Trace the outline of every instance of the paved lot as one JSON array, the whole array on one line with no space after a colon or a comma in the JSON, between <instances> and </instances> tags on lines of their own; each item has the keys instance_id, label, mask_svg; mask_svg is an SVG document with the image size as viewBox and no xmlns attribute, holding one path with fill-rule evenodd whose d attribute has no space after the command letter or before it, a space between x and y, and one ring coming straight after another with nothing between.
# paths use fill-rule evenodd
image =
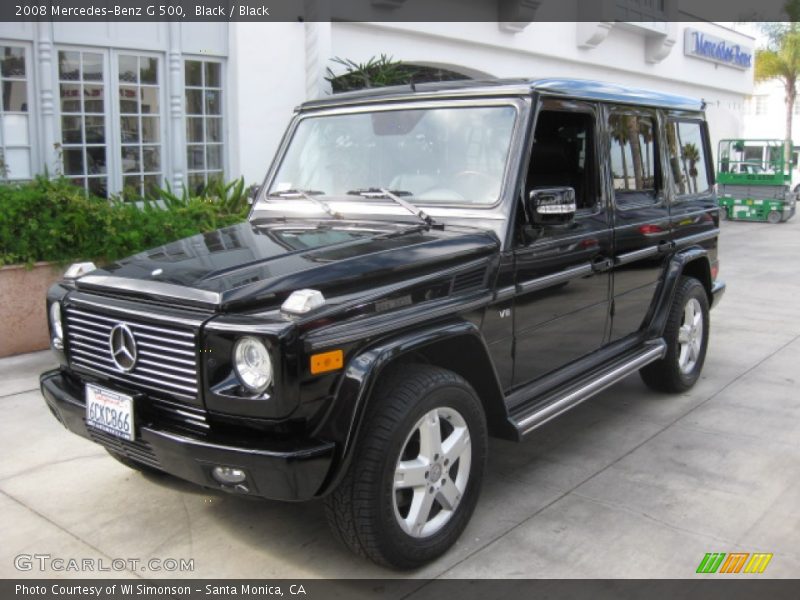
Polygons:
<instances>
[{"instance_id":1,"label":"paved lot","mask_svg":"<svg viewBox=\"0 0 800 600\"><path fill-rule=\"evenodd\" d=\"M641 577L690 578L705 552L774 552L774 557L763 577L800 577L800 321L800 217L789 223L777 226L727 222L723 224L721 277L728 281L728 293L712 315L712 336L703 378L691 393L673 397L650 393L635 375L539 431L535 438L524 444L493 442L488 477L474 519L455 548L440 560L415 574L420 577ZM38 373L50 364L48 352L0 360L0 445L0 512L4 539L0 549L0 577L25 576L14 569L13 557L20 553L46 553L65 558L194 558L198 577L386 577L395 575L340 550L329 534L319 502L296 505L251 500L205 491L167 477L145 477L114 462L102 449L63 430L46 409L36 388ZM51 571L44 576L70 576Z\"/></svg>"}]
</instances>

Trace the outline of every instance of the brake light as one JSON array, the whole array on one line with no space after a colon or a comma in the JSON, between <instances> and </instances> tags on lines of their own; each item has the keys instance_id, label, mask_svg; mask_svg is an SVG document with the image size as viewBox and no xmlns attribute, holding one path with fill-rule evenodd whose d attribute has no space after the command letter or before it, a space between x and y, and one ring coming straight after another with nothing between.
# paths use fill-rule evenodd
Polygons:
<instances>
[{"instance_id":1,"label":"brake light","mask_svg":"<svg viewBox=\"0 0 800 600\"><path fill-rule=\"evenodd\" d=\"M711 266L711 276L712 280L716 281L719 271L719 261L715 261Z\"/></svg>"}]
</instances>

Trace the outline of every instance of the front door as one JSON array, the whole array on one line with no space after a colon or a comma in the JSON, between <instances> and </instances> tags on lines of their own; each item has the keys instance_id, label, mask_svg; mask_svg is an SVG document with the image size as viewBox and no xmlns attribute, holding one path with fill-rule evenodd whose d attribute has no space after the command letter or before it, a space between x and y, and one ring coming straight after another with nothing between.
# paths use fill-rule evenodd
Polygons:
<instances>
[{"instance_id":1,"label":"front door","mask_svg":"<svg viewBox=\"0 0 800 600\"><path fill-rule=\"evenodd\" d=\"M574 361L599 348L604 342L609 311L611 239L609 218L600 183L597 136L597 108L594 104L545 99L538 115L525 188L525 198L536 188L574 188L578 212L562 222L542 223L519 207L521 218L514 252L516 295L514 302L514 386L524 385Z\"/></svg>"}]
</instances>

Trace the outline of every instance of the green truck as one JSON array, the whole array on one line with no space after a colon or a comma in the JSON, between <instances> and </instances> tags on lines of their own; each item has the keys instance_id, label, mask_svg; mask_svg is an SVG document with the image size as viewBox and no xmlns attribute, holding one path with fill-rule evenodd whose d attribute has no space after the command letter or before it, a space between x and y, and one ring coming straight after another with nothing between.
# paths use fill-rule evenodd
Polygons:
<instances>
[{"instance_id":1,"label":"green truck","mask_svg":"<svg viewBox=\"0 0 800 600\"><path fill-rule=\"evenodd\" d=\"M784 144L783 140L767 139L724 139L719 142L717 175L719 204L722 209L722 215L728 219L754 221L764 221L775 224L788 220L795 214L796 194L790 190L791 172L787 170L784 158Z\"/></svg>"}]
</instances>

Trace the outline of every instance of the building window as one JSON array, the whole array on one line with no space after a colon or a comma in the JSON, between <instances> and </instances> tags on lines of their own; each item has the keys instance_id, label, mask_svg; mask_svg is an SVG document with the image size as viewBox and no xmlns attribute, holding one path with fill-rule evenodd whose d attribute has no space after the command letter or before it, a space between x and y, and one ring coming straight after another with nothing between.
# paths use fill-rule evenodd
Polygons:
<instances>
[{"instance_id":1,"label":"building window","mask_svg":"<svg viewBox=\"0 0 800 600\"><path fill-rule=\"evenodd\" d=\"M210 180L223 178L223 126L222 117L221 62L198 60L185 60L186 137L187 167L187 184L190 190L195 192L204 187Z\"/></svg>"},{"instance_id":2,"label":"building window","mask_svg":"<svg viewBox=\"0 0 800 600\"><path fill-rule=\"evenodd\" d=\"M674 121L669 123L666 129L669 154L670 166L672 172L674 193L678 199L683 196L707 193L710 189L701 124L695 121Z\"/></svg>"},{"instance_id":3,"label":"building window","mask_svg":"<svg viewBox=\"0 0 800 600\"><path fill-rule=\"evenodd\" d=\"M28 87L25 47L0 44L0 86L2 90L0 105L0 177L7 180L27 179L31 177L31 158Z\"/></svg>"},{"instance_id":4,"label":"building window","mask_svg":"<svg viewBox=\"0 0 800 600\"><path fill-rule=\"evenodd\" d=\"M655 21L666 21L666 4L665 0L616 0L615 5L615 16L618 21L642 22Z\"/></svg>"},{"instance_id":5,"label":"building window","mask_svg":"<svg viewBox=\"0 0 800 600\"><path fill-rule=\"evenodd\" d=\"M754 110L755 115L766 115L768 106L768 96L764 95L756 96L755 95Z\"/></svg>"},{"instance_id":6,"label":"building window","mask_svg":"<svg viewBox=\"0 0 800 600\"><path fill-rule=\"evenodd\" d=\"M63 171L75 184L96 195L107 197L108 191L107 159L107 141L105 115L105 73L103 55L99 53L76 51L58 51L58 68L61 122L61 148Z\"/></svg>"},{"instance_id":7,"label":"building window","mask_svg":"<svg viewBox=\"0 0 800 600\"><path fill-rule=\"evenodd\" d=\"M121 54L118 57L118 77L120 132L120 156L123 178L122 182L123 196L127 198L149 197L157 195L162 179L159 63L156 57Z\"/></svg>"}]
</instances>

